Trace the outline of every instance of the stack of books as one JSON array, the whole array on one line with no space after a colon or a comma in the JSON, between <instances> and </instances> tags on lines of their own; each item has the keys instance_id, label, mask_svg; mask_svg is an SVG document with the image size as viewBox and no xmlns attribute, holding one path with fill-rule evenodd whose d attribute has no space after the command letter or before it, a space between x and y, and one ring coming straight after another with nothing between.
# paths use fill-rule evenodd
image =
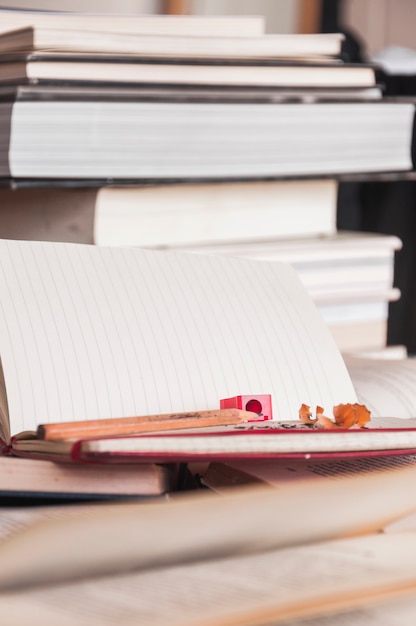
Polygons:
<instances>
[{"instance_id":1,"label":"stack of books","mask_svg":"<svg viewBox=\"0 0 416 626\"><path fill-rule=\"evenodd\" d=\"M414 103L384 101L373 66L344 64L341 34L302 35L266 35L261 17L142 16L117 17L2 10L0 40L0 114L3 142L0 154L0 235L8 238L49 240L116 245L194 248L206 253L209 246L228 246L227 253L267 256L271 254L294 263L334 331L340 346L349 350L381 348L385 341L387 302L398 295L392 288L393 251L399 247L399 241L380 236L375 246L383 259L363 260L361 239L339 237L336 231L337 176L410 170ZM346 246L358 253L348 264L337 259ZM336 279L333 268L341 263L344 279ZM316 263L333 265L328 275ZM304 270L309 260L320 276L312 276L312 268ZM348 276L354 265L357 281ZM323 251L318 263L315 251ZM373 333L366 332L375 321Z\"/></svg>"},{"instance_id":2,"label":"stack of books","mask_svg":"<svg viewBox=\"0 0 416 626\"><path fill-rule=\"evenodd\" d=\"M20 13L25 27L0 34L2 101L0 108L5 138L9 134L9 147L0 162L0 176L21 179L37 179L125 182L210 179L215 180L331 175L351 172L403 170L411 168L410 144L414 109L412 104L380 102L374 68L340 63L342 35L283 35L225 36L198 34L198 17L194 34L142 34L132 21L131 32L117 32L115 22L110 33L91 28L90 22L75 30L70 16L62 15L46 26L33 23L29 26Z\"/></svg>"}]
</instances>

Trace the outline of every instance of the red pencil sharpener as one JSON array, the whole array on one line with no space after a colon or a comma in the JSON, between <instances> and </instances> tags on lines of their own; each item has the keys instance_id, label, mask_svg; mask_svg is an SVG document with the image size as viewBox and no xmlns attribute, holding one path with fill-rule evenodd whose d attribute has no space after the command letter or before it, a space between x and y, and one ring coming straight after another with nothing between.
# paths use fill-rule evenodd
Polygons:
<instances>
[{"instance_id":1,"label":"red pencil sharpener","mask_svg":"<svg viewBox=\"0 0 416 626\"><path fill-rule=\"evenodd\" d=\"M220 409L236 408L239 409L249 411L256 413L258 417L248 421L258 421L271 420L272 416L271 395L267 394L262 394L260 395L239 395L231 398L221 399L220 402Z\"/></svg>"}]
</instances>

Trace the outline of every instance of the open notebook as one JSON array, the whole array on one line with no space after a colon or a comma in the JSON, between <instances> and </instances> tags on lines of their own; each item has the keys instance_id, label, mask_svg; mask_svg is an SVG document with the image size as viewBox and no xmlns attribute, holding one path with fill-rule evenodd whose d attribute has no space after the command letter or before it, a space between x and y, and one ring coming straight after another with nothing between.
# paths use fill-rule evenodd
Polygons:
<instances>
[{"instance_id":1,"label":"open notebook","mask_svg":"<svg viewBox=\"0 0 416 626\"><path fill-rule=\"evenodd\" d=\"M242 394L272 394L273 419L296 419L301 403L331 407L335 404L356 401L354 390L342 358L331 336L292 268L285 264L129 248L109 248L72 244L1 240L0 245L0 352L4 375L1 397L1 438L7 445L11 435L36 428L41 423L215 409L219 407L220 399Z\"/></svg>"}]
</instances>

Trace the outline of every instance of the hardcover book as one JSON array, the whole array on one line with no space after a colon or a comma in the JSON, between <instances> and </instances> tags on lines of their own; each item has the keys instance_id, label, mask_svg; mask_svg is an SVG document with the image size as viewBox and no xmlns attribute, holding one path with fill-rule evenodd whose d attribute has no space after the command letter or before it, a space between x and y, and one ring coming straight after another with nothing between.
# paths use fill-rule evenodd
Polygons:
<instances>
[{"instance_id":1,"label":"hardcover book","mask_svg":"<svg viewBox=\"0 0 416 626\"><path fill-rule=\"evenodd\" d=\"M410 101L372 100L358 101L285 99L278 101L266 98L262 101L227 96L216 99L168 99L150 98L120 90L97 88L94 94L86 94L80 89L70 90L56 86L45 91L43 85L24 90L10 88L0 103L0 129L6 139L0 155L0 176L21 179L146 182L213 181L294 177L314 177L357 173L407 171L413 169L412 152L414 103Z\"/></svg>"}]
</instances>

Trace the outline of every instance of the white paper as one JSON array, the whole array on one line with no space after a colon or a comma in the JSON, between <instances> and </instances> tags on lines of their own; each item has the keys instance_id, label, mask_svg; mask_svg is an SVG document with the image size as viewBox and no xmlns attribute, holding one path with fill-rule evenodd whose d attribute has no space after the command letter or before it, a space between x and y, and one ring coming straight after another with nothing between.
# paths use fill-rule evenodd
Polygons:
<instances>
[{"instance_id":1,"label":"white paper","mask_svg":"<svg viewBox=\"0 0 416 626\"><path fill-rule=\"evenodd\" d=\"M355 394L340 353L318 313L291 268L282 264L125 248L121 249L56 243L1 241L0 246L0 350L4 370L12 432L33 429L40 423L219 408L220 399L242 394L272 394L274 419L295 419L301 403L331 407L335 404L355 401Z\"/></svg>"}]
</instances>

